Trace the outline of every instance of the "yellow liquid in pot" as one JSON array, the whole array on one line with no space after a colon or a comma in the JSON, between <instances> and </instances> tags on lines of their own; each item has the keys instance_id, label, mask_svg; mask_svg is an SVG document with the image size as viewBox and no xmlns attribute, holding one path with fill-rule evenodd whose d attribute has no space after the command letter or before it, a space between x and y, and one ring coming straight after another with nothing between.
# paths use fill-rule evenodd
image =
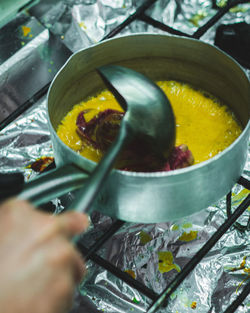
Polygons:
<instances>
[{"instance_id":1,"label":"yellow liquid in pot","mask_svg":"<svg viewBox=\"0 0 250 313\"><path fill-rule=\"evenodd\" d=\"M193 89L190 85L173 81L159 81L157 83L167 95L172 105L176 120L176 146L182 144L186 144L191 151L194 157L194 164L204 161L214 156L222 151L232 143L240 134L242 129L235 119L233 113L229 110L227 106L221 104L214 98L205 96L203 92ZM79 113L87 109L91 109L85 116L87 122L95 116L99 112L108 109L123 111L113 96L109 91L105 90L98 95L93 97L74 106L72 110L65 116L58 128L57 133L60 139L71 148L87 158L97 162L102 158L102 152L93 148L83 143L76 131L76 120Z\"/></svg>"}]
</instances>

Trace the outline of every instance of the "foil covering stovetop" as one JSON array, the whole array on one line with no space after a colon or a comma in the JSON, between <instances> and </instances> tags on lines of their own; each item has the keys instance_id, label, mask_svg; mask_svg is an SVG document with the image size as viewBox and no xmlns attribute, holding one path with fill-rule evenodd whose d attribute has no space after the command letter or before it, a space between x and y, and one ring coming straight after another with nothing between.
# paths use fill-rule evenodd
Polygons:
<instances>
[{"instance_id":1,"label":"foil covering stovetop","mask_svg":"<svg viewBox=\"0 0 250 313\"><path fill-rule=\"evenodd\" d=\"M171 280L226 219L226 197L195 215L180 220L157 224L136 224L126 223L102 248L98 253L158 293L160 293ZM249 280L250 256L250 240L249 231L242 232L232 227L206 256L173 295L170 304L158 312L187 313L185 312L216 313L223 312L226 308L239 294L243 285ZM52 1L53 5L44 13L37 16L45 28L61 39L72 52L100 41L112 29L135 11L142 1L80 0ZM42 156L54 156L48 131L45 96L44 96L0 133L0 160L1 172L9 173L19 171L24 173L26 181L38 175L27 166ZM87 263L88 271L87 275L77 291L72 312L107 312L111 313L122 312L145 312L151 302L147 298L89 260ZM147 12L153 17L190 35L216 12L211 6L211 1L199 0L158 0ZM200 39L213 44L216 27L220 24L245 21L249 23L250 17L250 3L235 8L222 19ZM89 245L110 226L111 219L95 212L92 225L82 239ZM116 36L138 32L165 33L137 19ZM238 184L233 189L232 203L235 208L249 192ZM30 49L39 49L39 40L33 40L31 44L24 49L11 61L18 63ZM236 312L250 312L250 297L248 297ZM49 73L57 72L53 68L54 61L49 59L50 55L43 55L47 62ZM64 199L55 199L53 203L58 211L64 210ZM243 175L250 178L250 158L248 158ZM249 215L249 208L238 222L246 225ZM46 30L43 36L47 36Z\"/></svg>"}]
</instances>

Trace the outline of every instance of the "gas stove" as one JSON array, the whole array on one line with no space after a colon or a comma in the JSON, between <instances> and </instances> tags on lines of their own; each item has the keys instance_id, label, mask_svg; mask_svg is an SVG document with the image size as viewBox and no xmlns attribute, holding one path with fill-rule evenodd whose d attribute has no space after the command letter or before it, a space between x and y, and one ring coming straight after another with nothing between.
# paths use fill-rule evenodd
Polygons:
<instances>
[{"instance_id":1,"label":"gas stove","mask_svg":"<svg viewBox=\"0 0 250 313\"><path fill-rule=\"evenodd\" d=\"M0 92L1 96L0 117L0 155L1 173L23 172L26 180L30 180L39 173L34 166L29 166L42 157L54 158L46 119L45 98L49 86L54 76L71 54L80 49L112 37L142 32L163 33L203 40L224 50L237 60L244 68L249 77L250 70L249 31L250 1L156 0L136 1L80 0L27 1L17 8L16 16L6 17L0 30ZM250 262L249 239L250 222L249 213L249 173L250 166L248 161L242 176L231 192L222 199L199 213L181 220L157 224L134 224L112 219L95 212L91 215L92 225L78 244L78 248L87 262L88 274L76 292L72 312L182 312L248 312L250 297L249 266ZM44 210L59 213L68 207L73 195L69 193L43 206ZM47 170L55 166L51 162Z\"/></svg>"}]
</instances>

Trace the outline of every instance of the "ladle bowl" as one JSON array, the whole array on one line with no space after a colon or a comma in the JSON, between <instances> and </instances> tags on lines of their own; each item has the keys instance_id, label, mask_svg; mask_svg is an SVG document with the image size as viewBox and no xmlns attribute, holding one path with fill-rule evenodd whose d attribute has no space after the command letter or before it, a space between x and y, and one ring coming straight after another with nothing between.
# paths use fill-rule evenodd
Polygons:
<instances>
[{"instance_id":1,"label":"ladle bowl","mask_svg":"<svg viewBox=\"0 0 250 313\"><path fill-rule=\"evenodd\" d=\"M68 209L83 212L88 212L92 209L92 204L119 155L122 151L124 147L133 141L137 148L145 152L145 154L153 152L162 158L167 158L174 147L175 141L175 119L172 108L168 99L164 93L154 82L143 75L133 70L121 66L111 65L106 65L97 69L107 87L114 95L125 112L125 116L123 117L117 137L85 183L83 187L79 190L75 199Z\"/></svg>"}]
</instances>

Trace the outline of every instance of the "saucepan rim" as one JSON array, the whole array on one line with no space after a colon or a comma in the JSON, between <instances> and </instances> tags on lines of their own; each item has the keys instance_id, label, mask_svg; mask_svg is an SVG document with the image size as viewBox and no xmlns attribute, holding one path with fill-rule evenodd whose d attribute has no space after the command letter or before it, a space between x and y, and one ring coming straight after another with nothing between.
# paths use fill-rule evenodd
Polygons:
<instances>
[{"instance_id":1,"label":"saucepan rim","mask_svg":"<svg viewBox=\"0 0 250 313\"><path fill-rule=\"evenodd\" d=\"M54 84L58 77L62 72L69 64L73 58L80 53L88 49L91 49L99 45L102 45L107 42L121 39L125 37L150 36L165 37L169 38L170 37L178 38L183 40L198 42L207 46L209 46L233 61L242 71L242 73L249 83L249 79L245 72L244 68L234 59L229 55L223 51L219 48L209 43L204 42L193 38L186 38L181 36L175 35L160 34L150 33L146 33L136 33L128 35L123 35L118 37L107 39L103 41L79 50L72 54L61 68L57 73L51 83L47 95L46 100L47 104L46 107L49 126L50 124L50 129L63 146L67 150L78 158L79 157L88 162L93 169L97 163L80 155L80 154L75 151L67 146L58 136L52 124L50 119L49 108L49 100L50 94ZM172 170L173 171L139 172L127 171L116 169L112 170L125 176L146 178L147 177L151 178L162 177L178 176L186 173L193 172L207 166L212 163L221 158L236 146L243 136L244 137L248 131L249 133L250 125L250 118L248 122L244 127L241 134L235 139L233 143L226 148L221 152L209 159L185 168ZM249 91L250 89L250 82L249 84ZM250 105L250 99L249 101L249 107Z\"/></svg>"}]
</instances>

